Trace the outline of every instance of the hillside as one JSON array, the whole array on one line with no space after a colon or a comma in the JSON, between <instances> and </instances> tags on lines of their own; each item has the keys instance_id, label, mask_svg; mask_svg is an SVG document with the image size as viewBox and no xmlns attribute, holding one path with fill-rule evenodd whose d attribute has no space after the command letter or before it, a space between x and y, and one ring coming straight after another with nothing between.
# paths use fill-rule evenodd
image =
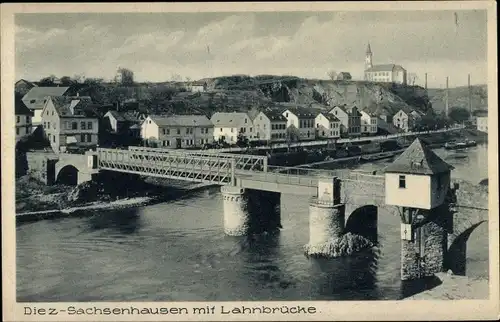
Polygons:
<instances>
[{"instance_id":1,"label":"hillside","mask_svg":"<svg viewBox=\"0 0 500 322\"><path fill-rule=\"evenodd\" d=\"M468 109L469 103L469 92L467 86L463 87L449 88L449 108L456 107L460 107ZM473 111L482 109L487 110L487 85L475 85L471 87L471 94L472 109ZM445 89L428 88L428 95L433 107L436 111L440 112L445 110Z\"/></svg>"},{"instance_id":2,"label":"hillside","mask_svg":"<svg viewBox=\"0 0 500 322\"><path fill-rule=\"evenodd\" d=\"M253 107L261 108L275 106L281 103L291 103L321 108L338 104L355 105L362 108L366 108L373 112L393 114L403 107L414 107L424 112L428 109L429 101L424 89L416 86L404 86L354 81L335 81L303 79L291 76L262 76L252 77L241 75L203 79L208 85L208 92L189 96L181 100L187 105L193 105L199 108L205 108L209 111L218 110L247 110ZM172 101L177 101L176 97Z\"/></svg>"},{"instance_id":3,"label":"hillside","mask_svg":"<svg viewBox=\"0 0 500 322\"><path fill-rule=\"evenodd\" d=\"M140 83L129 86L104 83L87 85L80 89L80 95L90 95L96 104L112 104L134 99L141 103L141 108L150 113L202 113L209 116L216 111L245 111L256 108L260 109L278 106L283 103L302 105L320 108L341 104L353 105L380 114L384 113L392 115L402 108L414 108L426 113L430 106L430 101L424 89L420 87L358 81L338 81L305 79L292 76L279 76L265 75L253 77L241 75L203 79L207 84L207 91L200 93L189 92L185 83Z\"/></svg>"}]
</instances>

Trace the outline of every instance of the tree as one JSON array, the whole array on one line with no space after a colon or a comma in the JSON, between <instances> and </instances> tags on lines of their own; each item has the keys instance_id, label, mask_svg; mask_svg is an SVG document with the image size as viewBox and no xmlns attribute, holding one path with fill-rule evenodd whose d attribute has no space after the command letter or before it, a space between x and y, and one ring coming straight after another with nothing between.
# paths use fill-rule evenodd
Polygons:
<instances>
[{"instance_id":1,"label":"tree","mask_svg":"<svg viewBox=\"0 0 500 322\"><path fill-rule=\"evenodd\" d=\"M240 132L237 137L237 141L236 144L240 147L247 147L249 143L249 141L247 137Z\"/></svg>"},{"instance_id":2,"label":"tree","mask_svg":"<svg viewBox=\"0 0 500 322\"><path fill-rule=\"evenodd\" d=\"M470 116L470 112L466 109L462 107L452 107L450 110L449 114L449 118L454 121L460 123L469 120Z\"/></svg>"},{"instance_id":3,"label":"tree","mask_svg":"<svg viewBox=\"0 0 500 322\"><path fill-rule=\"evenodd\" d=\"M68 76L63 76L62 78L61 76L60 82L61 80L61 85L67 85L65 86L71 85L76 82L73 80Z\"/></svg>"},{"instance_id":4,"label":"tree","mask_svg":"<svg viewBox=\"0 0 500 322\"><path fill-rule=\"evenodd\" d=\"M133 71L130 70L125 68L120 68L118 69L118 73L120 76L120 83L124 85L132 85L134 82L134 75Z\"/></svg>"},{"instance_id":5,"label":"tree","mask_svg":"<svg viewBox=\"0 0 500 322\"><path fill-rule=\"evenodd\" d=\"M50 76L43 78L39 81L39 86L50 86L54 85L55 75L50 75Z\"/></svg>"},{"instance_id":6,"label":"tree","mask_svg":"<svg viewBox=\"0 0 500 322\"><path fill-rule=\"evenodd\" d=\"M337 76L337 72L332 70L331 70L327 72L328 77L332 80L336 80Z\"/></svg>"}]
</instances>

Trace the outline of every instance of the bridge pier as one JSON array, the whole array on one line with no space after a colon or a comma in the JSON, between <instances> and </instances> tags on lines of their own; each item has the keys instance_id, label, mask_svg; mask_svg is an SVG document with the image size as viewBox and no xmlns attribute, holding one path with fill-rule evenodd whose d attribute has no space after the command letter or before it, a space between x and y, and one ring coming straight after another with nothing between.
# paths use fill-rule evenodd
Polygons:
<instances>
[{"instance_id":1,"label":"bridge pier","mask_svg":"<svg viewBox=\"0 0 500 322\"><path fill-rule=\"evenodd\" d=\"M224 230L227 235L234 236L241 236L253 233L260 233L266 231L276 231L281 227L280 220L280 193L248 189L232 186L222 186L221 189L223 200L224 224Z\"/></svg>"},{"instance_id":2,"label":"bridge pier","mask_svg":"<svg viewBox=\"0 0 500 322\"><path fill-rule=\"evenodd\" d=\"M445 204L430 210L418 210L419 217L414 218L417 210L410 208L403 208L403 222L401 226L401 280L413 280L429 276L433 276L434 274L445 270L445 264L448 241L448 233L451 229L452 215L449 211L449 205Z\"/></svg>"},{"instance_id":3,"label":"bridge pier","mask_svg":"<svg viewBox=\"0 0 500 322\"><path fill-rule=\"evenodd\" d=\"M345 204L340 204L340 182L337 177L328 181L322 180L318 182L318 197L311 200L309 208L309 242L305 247L306 254L312 256L335 257L340 255L336 250L340 240L344 233L345 223Z\"/></svg>"}]
</instances>

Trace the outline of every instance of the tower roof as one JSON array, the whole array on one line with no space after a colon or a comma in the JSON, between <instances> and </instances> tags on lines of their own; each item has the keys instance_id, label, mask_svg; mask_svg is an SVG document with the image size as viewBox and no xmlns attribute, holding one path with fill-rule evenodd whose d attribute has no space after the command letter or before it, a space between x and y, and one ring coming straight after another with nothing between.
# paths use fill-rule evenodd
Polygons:
<instances>
[{"instance_id":1,"label":"tower roof","mask_svg":"<svg viewBox=\"0 0 500 322\"><path fill-rule=\"evenodd\" d=\"M433 152L423 141L418 138L416 138L413 142L393 163L386 167L385 172L392 173L400 173L413 174L430 175L448 172L454 168L447 163Z\"/></svg>"},{"instance_id":2,"label":"tower roof","mask_svg":"<svg viewBox=\"0 0 500 322\"><path fill-rule=\"evenodd\" d=\"M370 43L368 43L366 51L366 54L372 54L371 47L370 48Z\"/></svg>"}]
</instances>

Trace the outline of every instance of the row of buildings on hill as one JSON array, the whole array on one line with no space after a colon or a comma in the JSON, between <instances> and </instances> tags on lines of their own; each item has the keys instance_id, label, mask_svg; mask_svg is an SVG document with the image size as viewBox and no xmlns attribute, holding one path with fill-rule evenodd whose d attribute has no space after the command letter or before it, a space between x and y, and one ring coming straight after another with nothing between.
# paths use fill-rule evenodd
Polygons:
<instances>
[{"instance_id":1,"label":"row of buildings on hill","mask_svg":"<svg viewBox=\"0 0 500 322\"><path fill-rule=\"evenodd\" d=\"M288 103L284 103L275 108L260 111L215 113L209 118L204 115L148 115L135 110L124 110L111 106L105 109L93 103L91 98L73 93L66 87L37 87L28 91L21 99L16 99L16 141L31 133L34 128L40 127L55 152L63 152L72 146L85 147L92 147L105 144L99 141L100 133L109 132L116 136L129 137L149 142L154 145L169 148L182 148L199 147L216 142L224 141L228 144L236 144L241 137L246 141L278 142L323 139L334 139L342 137L354 137L364 135L374 135L381 132L382 124L391 122L401 130L410 131L415 122L422 114L411 110L401 110L390 120L386 117L378 116L366 110L360 110L354 106L341 105L322 110Z\"/></svg>"}]
</instances>

